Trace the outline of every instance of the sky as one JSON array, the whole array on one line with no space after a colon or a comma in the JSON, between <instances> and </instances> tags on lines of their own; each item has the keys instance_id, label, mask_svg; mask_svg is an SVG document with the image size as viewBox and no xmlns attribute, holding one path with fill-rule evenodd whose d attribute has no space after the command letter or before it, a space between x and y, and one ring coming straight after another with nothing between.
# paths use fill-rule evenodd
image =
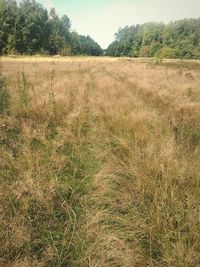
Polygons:
<instances>
[{"instance_id":1,"label":"sky","mask_svg":"<svg viewBox=\"0 0 200 267\"><path fill-rule=\"evenodd\" d=\"M114 33L118 31L119 27L123 27L127 25L141 24L142 23L152 21L161 22L161 21L166 23L175 20L186 18L196 18L200 17L200 0L39 0L48 10L52 7L54 7L60 16L65 14L70 18L72 25L72 30L76 30L80 34L89 35L105 49L114 39Z\"/></svg>"}]
</instances>

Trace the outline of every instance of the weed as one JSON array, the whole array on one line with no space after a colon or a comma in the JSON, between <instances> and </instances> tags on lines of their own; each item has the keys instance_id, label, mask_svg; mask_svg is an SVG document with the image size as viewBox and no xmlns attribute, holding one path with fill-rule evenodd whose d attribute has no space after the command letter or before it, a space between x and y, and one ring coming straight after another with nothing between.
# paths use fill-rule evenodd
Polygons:
<instances>
[{"instance_id":1,"label":"weed","mask_svg":"<svg viewBox=\"0 0 200 267\"><path fill-rule=\"evenodd\" d=\"M31 84L28 79L27 76L23 70L22 72L18 72L17 85L18 90L19 104L20 106L24 111L30 107L31 103L31 94L30 96L31 88L32 88Z\"/></svg>"},{"instance_id":2,"label":"weed","mask_svg":"<svg viewBox=\"0 0 200 267\"><path fill-rule=\"evenodd\" d=\"M6 86L5 78L3 77L1 73L0 74L0 114L5 113L9 106L10 102L10 93Z\"/></svg>"},{"instance_id":3,"label":"weed","mask_svg":"<svg viewBox=\"0 0 200 267\"><path fill-rule=\"evenodd\" d=\"M55 76L55 71L53 70L50 74L50 87L49 98L49 102L50 110L52 114L52 118L56 124L57 118L57 108L55 98L55 93L53 89L53 87Z\"/></svg>"}]
</instances>

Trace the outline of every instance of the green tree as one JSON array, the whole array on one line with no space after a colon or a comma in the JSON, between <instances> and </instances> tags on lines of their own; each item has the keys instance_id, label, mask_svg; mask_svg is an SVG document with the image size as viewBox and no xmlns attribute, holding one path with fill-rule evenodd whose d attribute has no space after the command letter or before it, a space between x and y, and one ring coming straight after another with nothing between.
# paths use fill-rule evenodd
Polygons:
<instances>
[{"instance_id":1,"label":"green tree","mask_svg":"<svg viewBox=\"0 0 200 267\"><path fill-rule=\"evenodd\" d=\"M1 0L0 3L0 54L5 53L13 51L15 48L15 36L16 28L15 30L16 23L17 9L17 5L16 1L10 0Z\"/></svg>"},{"instance_id":2,"label":"green tree","mask_svg":"<svg viewBox=\"0 0 200 267\"><path fill-rule=\"evenodd\" d=\"M17 24L16 22L17 27L16 32L17 37L16 38L16 49L22 53L33 54L37 53L38 52L44 47L47 45L46 40L46 27L48 19L48 14L46 10L39 4L34 0L30 1L31 0L23 0L20 4L17 19Z\"/></svg>"},{"instance_id":3,"label":"green tree","mask_svg":"<svg viewBox=\"0 0 200 267\"><path fill-rule=\"evenodd\" d=\"M120 28L115 35L115 40L107 49L106 54L112 56L130 56L135 57L139 56L146 57L152 57L160 55L165 57L194 58L199 59L200 33L200 18L198 19L186 19L169 23L165 25L162 23L154 23L156 22L145 23L141 25L135 25L128 27Z\"/></svg>"},{"instance_id":4,"label":"green tree","mask_svg":"<svg viewBox=\"0 0 200 267\"><path fill-rule=\"evenodd\" d=\"M81 36L74 32L71 32L71 23L68 16L64 15L60 18L53 7L50 11L49 14L45 8L34 0L22 0L18 5L16 0L0 0L0 54L18 53L21 54L31 54L42 53L54 55L60 53L63 55L75 55L79 54L94 55L100 55L102 51L99 45L88 36Z\"/></svg>"}]
</instances>

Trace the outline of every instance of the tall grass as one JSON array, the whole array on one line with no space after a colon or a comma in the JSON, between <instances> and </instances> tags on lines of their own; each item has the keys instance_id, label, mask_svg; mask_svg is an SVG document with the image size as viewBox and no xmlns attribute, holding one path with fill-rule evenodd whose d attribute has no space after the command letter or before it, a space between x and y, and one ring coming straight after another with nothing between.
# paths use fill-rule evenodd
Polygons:
<instances>
[{"instance_id":1,"label":"tall grass","mask_svg":"<svg viewBox=\"0 0 200 267\"><path fill-rule=\"evenodd\" d=\"M53 64L40 60L37 64L21 59L17 61L3 60L2 71L7 80L2 87L8 89L10 106L4 106L3 114L0 118L0 149L1 203L0 234L1 238L0 249L2 266L53 266L107 267L120 266L130 267L134 266L177 267L195 267L200 265L200 231L199 196L200 162L199 158L200 146L199 102L200 98L200 75L198 68L174 63L166 64L159 64L122 60L103 60L77 59L70 61L57 60ZM188 88L192 88L192 93L188 94ZM189 69L191 75L186 75Z\"/></svg>"},{"instance_id":2,"label":"tall grass","mask_svg":"<svg viewBox=\"0 0 200 267\"><path fill-rule=\"evenodd\" d=\"M9 106L10 102L10 93L6 85L5 76L4 78L2 74L1 73L0 71L0 114L1 114L5 113Z\"/></svg>"}]
</instances>

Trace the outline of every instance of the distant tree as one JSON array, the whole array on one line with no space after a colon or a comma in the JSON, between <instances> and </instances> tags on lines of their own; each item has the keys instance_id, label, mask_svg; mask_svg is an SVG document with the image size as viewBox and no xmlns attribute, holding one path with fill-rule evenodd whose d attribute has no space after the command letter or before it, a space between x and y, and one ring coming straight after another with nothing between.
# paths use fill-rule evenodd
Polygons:
<instances>
[{"instance_id":1,"label":"distant tree","mask_svg":"<svg viewBox=\"0 0 200 267\"><path fill-rule=\"evenodd\" d=\"M56 54L58 54L60 51L64 46L64 37L61 33L62 28L61 27L61 23L57 14L56 13L55 8L51 8L49 15L49 23L48 21L49 27L49 33L50 31L49 40L49 51L51 55Z\"/></svg>"},{"instance_id":2,"label":"distant tree","mask_svg":"<svg viewBox=\"0 0 200 267\"><path fill-rule=\"evenodd\" d=\"M200 40L200 18L198 19L186 19L169 23L165 25L162 23L154 23L156 22L145 23L141 25L135 25L128 27L120 28L115 35L115 41L109 45L107 49L106 54L112 56L129 56L136 57L140 56L145 57L153 57L158 55L163 56L169 57L188 58L200 58L199 54Z\"/></svg>"},{"instance_id":3,"label":"distant tree","mask_svg":"<svg viewBox=\"0 0 200 267\"><path fill-rule=\"evenodd\" d=\"M81 36L74 32L71 32L71 23L68 16L64 15L60 18L53 7L48 14L47 10L42 5L33 0L22 0L18 5L16 0L0 0L0 54L18 53L21 54L31 54L41 53L54 55L59 53L63 55L74 55L79 54L96 55L100 55L102 51L99 45L88 36Z\"/></svg>"},{"instance_id":4,"label":"distant tree","mask_svg":"<svg viewBox=\"0 0 200 267\"><path fill-rule=\"evenodd\" d=\"M46 42L46 37L45 35L47 34L46 29L48 18L48 14L46 10L39 4L34 0L30 1L31 0L23 0L20 4L17 18L16 29L16 50L22 52L20 53L34 54L40 51L43 46L43 48L47 45Z\"/></svg>"},{"instance_id":5,"label":"distant tree","mask_svg":"<svg viewBox=\"0 0 200 267\"><path fill-rule=\"evenodd\" d=\"M9 50L9 52L15 49L15 39L16 25L17 9L17 5L16 1L10 0L1 0L0 3L0 53L7 53Z\"/></svg>"},{"instance_id":6,"label":"distant tree","mask_svg":"<svg viewBox=\"0 0 200 267\"><path fill-rule=\"evenodd\" d=\"M75 31L74 30L71 34L71 40L70 44L71 42L72 54L75 55L76 55L80 53L80 38L77 32Z\"/></svg>"},{"instance_id":7,"label":"distant tree","mask_svg":"<svg viewBox=\"0 0 200 267\"><path fill-rule=\"evenodd\" d=\"M100 46L89 36L84 36L80 35L79 39L80 43L80 53L84 55L84 54L87 55L93 55L98 56L102 54L102 50Z\"/></svg>"},{"instance_id":8,"label":"distant tree","mask_svg":"<svg viewBox=\"0 0 200 267\"><path fill-rule=\"evenodd\" d=\"M109 45L106 51L106 55L111 56L119 56L118 51L119 43L117 40L115 41Z\"/></svg>"}]
</instances>

